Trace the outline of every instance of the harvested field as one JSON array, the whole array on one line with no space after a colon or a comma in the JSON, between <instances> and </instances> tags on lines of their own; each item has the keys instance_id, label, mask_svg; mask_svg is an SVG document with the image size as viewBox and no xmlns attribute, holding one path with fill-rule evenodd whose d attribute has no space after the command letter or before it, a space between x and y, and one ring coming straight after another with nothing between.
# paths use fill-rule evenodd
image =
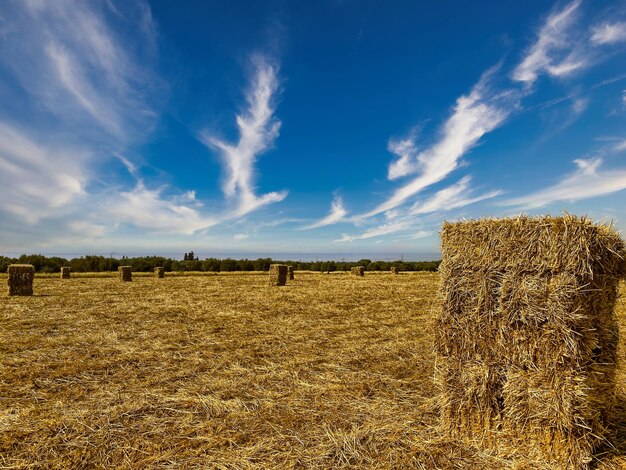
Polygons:
<instances>
[{"instance_id":1,"label":"harvested field","mask_svg":"<svg viewBox=\"0 0 626 470\"><path fill-rule=\"evenodd\" d=\"M279 290L268 286L267 273L200 276L138 276L130 283L119 282L116 275L91 277L76 275L70 280L36 276L33 297L0 297L0 467L115 468L173 467L244 468L543 468L530 460L520 466L437 435L438 412L435 400L433 343L438 275L422 273L371 273L358 283L347 273L319 274L299 272L295 280ZM596 464L596 468L626 468L626 299L618 299L617 318L622 333L619 347L618 406L613 418L616 438Z\"/></svg>"}]
</instances>

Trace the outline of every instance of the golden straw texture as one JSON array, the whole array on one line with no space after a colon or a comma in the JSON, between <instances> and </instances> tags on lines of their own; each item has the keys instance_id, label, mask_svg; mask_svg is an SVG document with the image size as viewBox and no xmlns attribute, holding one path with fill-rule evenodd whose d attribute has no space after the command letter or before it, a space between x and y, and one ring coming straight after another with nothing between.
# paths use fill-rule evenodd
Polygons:
<instances>
[{"instance_id":1,"label":"golden straw texture","mask_svg":"<svg viewBox=\"0 0 626 470\"><path fill-rule=\"evenodd\" d=\"M267 273L169 273L164 282L150 273L133 273L133 282L120 282L115 274L72 273L72 282L37 274L34 297L12 297L0 292L0 467L19 469L73 469L96 468L147 469L285 469L548 470L563 470L529 458L515 461L438 434L437 396L432 379L436 363L433 348L439 274L406 272L394 277L385 272L372 272L357 281L346 273L323 274L298 271L298 282L283 288L267 288ZM621 398L611 419L616 438L599 458L597 470L626 469L626 367L622 359L615 380ZM626 295L618 299L617 316L622 332L626 326ZM624 358L626 340L621 337L619 357Z\"/></svg>"},{"instance_id":2,"label":"golden straw texture","mask_svg":"<svg viewBox=\"0 0 626 470\"><path fill-rule=\"evenodd\" d=\"M271 264L269 271L269 284L272 286L283 286L286 284L288 269L287 265Z\"/></svg>"},{"instance_id":3,"label":"golden straw texture","mask_svg":"<svg viewBox=\"0 0 626 470\"><path fill-rule=\"evenodd\" d=\"M491 219L444 224L442 235L441 293L442 310L436 325L436 380L440 395L442 429L446 434L506 457L517 456L534 459L559 468L585 468L591 460L594 450L605 442L610 418L615 404L615 377L618 337L617 323L613 314L620 276L624 274L624 243L612 227L594 224L587 219L567 215L562 217Z\"/></svg>"},{"instance_id":4,"label":"golden straw texture","mask_svg":"<svg viewBox=\"0 0 626 470\"><path fill-rule=\"evenodd\" d=\"M29 296L33 295L33 283L35 271L33 265L27 264L10 264L7 269L8 277L7 281L8 287L8 292L10 296Z\"/></svg>"},{"instance_id":5,"label":"golden straw texture","mask_svg":"<svg viewBox=\"0 0 626 470\"><path fill-rule=\"evenodd\" d=\"M127 282L132 281L132 274L131 267L129 266L119 266L118 268L119 278L121 281L125 281Z\"/></svg>"}]
</instances>

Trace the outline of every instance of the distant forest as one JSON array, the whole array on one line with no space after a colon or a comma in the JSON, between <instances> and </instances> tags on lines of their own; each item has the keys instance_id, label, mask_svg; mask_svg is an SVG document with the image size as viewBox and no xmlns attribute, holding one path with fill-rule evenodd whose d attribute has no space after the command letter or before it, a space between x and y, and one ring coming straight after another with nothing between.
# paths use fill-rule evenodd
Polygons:
<instances>
[{"instance_id":1,"label":"distant forest","mask_svg":"<svg viewBox=\"0 0 626 470\"><path fill-rule=\"evenodd\" d=\"M295 270L305 270L326 272L339 271L348 271L355 266L364 266L367 271L387 271L392 267L396 267L400 271L437 271L440 261L413 262L409 261L372 261L368 259L363 259L356 262L322 261L312 261L274 260L270 258L260 258L255 260L243 259L237 260L229 258L224 259L214 258L198 259L193 252L185 253L183 261L157 256L112 258L100 256L85 256L69 260L61 257L48 257L41 255L22 255L18 258L11 258L0 256L0 272L6 272L9 264L21 263L32 264L37 272L46 273L60 272L60 267L69 266L73 272L102 272L117 271L119 266L130 266L134 272L151 272L154 267L161 266L167 271L193 271L216 272L256 271L268 271L270 264L277 263L293 266Z\"/></svg>"}]
</instances>

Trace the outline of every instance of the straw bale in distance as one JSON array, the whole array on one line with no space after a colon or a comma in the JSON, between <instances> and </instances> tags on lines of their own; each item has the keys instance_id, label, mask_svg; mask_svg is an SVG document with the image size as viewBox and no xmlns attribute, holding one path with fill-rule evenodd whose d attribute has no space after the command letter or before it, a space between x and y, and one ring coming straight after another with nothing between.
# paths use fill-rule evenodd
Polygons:
<instances>
[{"instance_id":1,"label":"straw bale in distance","mask_svg":"<svg viewBox=\"0 0 626 470\"><path fill-rule=\"evenodd\" d=\"M287 267L288 269L287 274L288 280L294 280L294 271L293 266L289 266Z\"/></svg>"},{"instance_id":2,"label":"straw bale in distance","mask_svg":"<svg viewBox=\"0 0 626 470\"><path fill-rule=\"evenodd\" d=\"M390 270L391 274L398 274L398 268L396 267L391 267Z\"/></svg>"},{"instance_id":3,"label":"straw bale in distance","mask_svg":"<svg viewBox=\"0 0 626 470\"><path fill-rule=\"evenodd\" d=\"M165 268L163 267L155 267L154 269L155 277L160 278L164 278L165 270Z\"/></svg>"},{"instance_id":4,"label":"straw bale in distance","mask_svg":"<svg viewBox=\"0 0 626 470\"><path fill-rule=\"evenodd\" d=\"M70 271L71 273L70 267L61 267L61 271L60 275L61 279L70 279Z\"/></svg>"},{"instance_id":5,"label":"straw bale in distance","mask_svg":"<svg viewBox=\"0 0 626 470\"><path fill-rule=\"evenodd\" d=\"M33 295L33 283L35 271L33 265L27 264L10 264L7 269L8 277L8 292L10 296L29 296Z\"/></svg>"},{"instance_id":6,"label":"straw bale in distance","mask_svg":"<svg viewBox=\"0 0 626 470\"><path fill-rule=\"evenodd\" d=\"M269 271L269 284L273 286L283 286L286 284L288 268L287 265L271 264Z\"/></svg>"},{"instance_id":7,"label":"straw bale in distance","mask_svg":"<svg viewBox=\"0 0 626 470\"><path fill-rule=\"evenodd\" d=\"M119 266L118 269L119 277L121 281L132 281L132 274L131 267L129 266Z\"/></svg>"},{"instance_id":8,"label":"straw bale in distance","mask_svg":"<svg viewBox=\"0 0 626 470\"><path fill-rule=\"evenodd\" d=\"M620 276L624 274L624 243L612 227L593 224L589 219L567 215L563 217L492 219L444 224L442 232L441 296L442 308L436 327L435 346L437 355L436 378L441 406L441 425L444 433L505 457L531 458L559 468L587 468L594 451L607 436L607 422L614 404L618 331L613 313Z\"/></svg>"},{"instance_id":9,"label":"straw bale in distance","mask_svg":"<svg viewBox=\"0 0 626 470\"><path fill-rule=\"evenodd\" d=\"M352 268L352 273L357 276L363 277L364 276L365 268L364 266L357 266Z\"/></svg>"}]
</instances>

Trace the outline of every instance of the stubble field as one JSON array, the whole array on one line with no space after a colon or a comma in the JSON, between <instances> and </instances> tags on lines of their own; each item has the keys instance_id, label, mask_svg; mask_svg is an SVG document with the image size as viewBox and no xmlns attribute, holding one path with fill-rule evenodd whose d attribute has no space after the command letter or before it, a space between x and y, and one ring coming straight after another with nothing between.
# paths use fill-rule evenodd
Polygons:
<instances>
[{"instance_id":1,"label":"stubble field","mask_svg":"<svg viewBox=\"0 0 626 470\"><path fill-rule=\"evenodd\" d=\"M538 462L516 462L484 454L438 437L436 392L433 386L433 324L437 309L438 275L425 273L373 274L358 279L345 273L322 274L300 273L286 287L269 287L266 273L201 276L134 277L134 282L124 283L113 277L35 278L34 297L7 297L5 287L0 295L0 468L148 468L152 467L245 469L250 468L542 468ZM626 468L626 363L626 300L619 298L617 312L621 331L619 385L620 404L615 415L614 447L599 457L598 468Z\"/></svg>"}]
</instances>

